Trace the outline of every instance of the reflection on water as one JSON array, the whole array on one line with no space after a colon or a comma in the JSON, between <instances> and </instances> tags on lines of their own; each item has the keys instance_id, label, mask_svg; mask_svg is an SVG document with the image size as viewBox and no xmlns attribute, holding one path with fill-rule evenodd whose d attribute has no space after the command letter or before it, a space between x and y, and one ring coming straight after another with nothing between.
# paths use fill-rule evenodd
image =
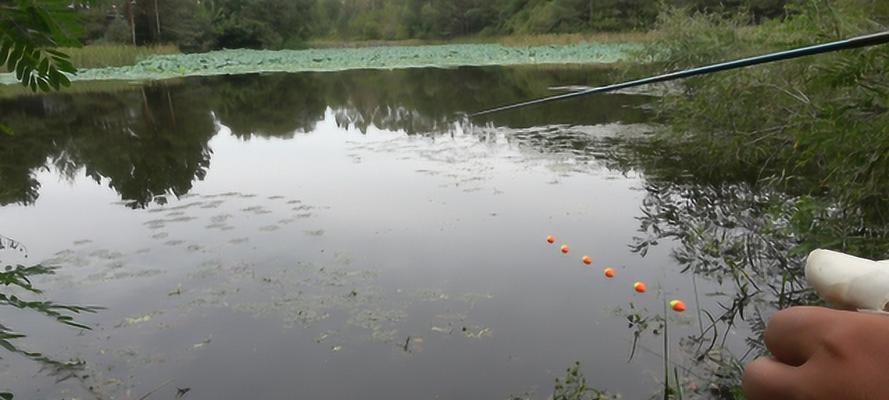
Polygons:
<instances>
[{"instance_id":1,"label":"reflection on water","mask_svg":"<svg viewBox=\"0 0 889 400\"><path fill-rule=\"evenodd\" d=\"M12 358L0 360L0 391L11 390L21 397L138 398L157 389L157 397L174 398L179 388L191 399L248 398L502 398L513 394L545 399L563 369L580 360L590 385L638 399L657 391L663 371L660 338L645 331L630 363L633 331L626 328L628 309L642 317L657 317L666 298L685 298L691 311L670 317L672 365L679 368L688 396L706 396L714 375L730 381L737 373L730 362L747 351L747 338L757 339L757 315L805 296L797 281L772 272L800 260L787 252L793 238L761 233L781 195L766 194L743 182L698 182L678 168L653 168L645 159L659 156L656 149L644 149L647 96L615 94L503 114L468 124L464 113L548 93L548 87L568 82L594 84L607 80L607 71L593 68L463 68L257 75L191 79L105 92L0 99L0 119L16 131L15 137L0 137L0 231L29 245L33 258L63 268L40 283L62 303L107 305L107 310L83 318L96 329L79 333L54 327L33 316L0 310L0 317L33 334L27 344L64 359L85 360L85 371L59 384L28 361ZM542 240L550 233L572 247L567 257ZM633 281L649 282L649 294L633 293ZM604 280L601 268L616 267L617 279ZM731 266L744 262L753 264L754 276ZM592 269L579 262L584 254L594 258Z\"/></svg>"},{"instance_id":2,"label":"reflection on water","mask_svg":"<svg viewBox=\"0 0 889 400\"><path fill-rule=\"evenodd\" d=\"M69 178L83 169L94 181L107 183L135 206L143 206L164 193L180 196L189 192L194 181L204 179L212 156L207 144L222 124L237 138L286 138L313 131L328 109L333 109L338 127L354 127L365 133L370 126L415 135L447 134L463 114L510 99L529 97L545 92L550 85L572 79L588 80L588 70L551 71L534 69L421 69L384 72L376 71L231 76L223 78L189 79L186 84L157 84L136 89L94 94L59 94L37 97L22 97L0 101L0 118L17 133L15 138L1 138L0 178L5 183L0 192L0 204L33 203L38 198L40 183L33 178L33 172L49 163ZM551 121L573 124L644 121L644 113L638 107L645 97L619 94L589 99L581 110L571 107L547 107L495 117L497 126L524 127Z\"/></svg>"}]
</instances>

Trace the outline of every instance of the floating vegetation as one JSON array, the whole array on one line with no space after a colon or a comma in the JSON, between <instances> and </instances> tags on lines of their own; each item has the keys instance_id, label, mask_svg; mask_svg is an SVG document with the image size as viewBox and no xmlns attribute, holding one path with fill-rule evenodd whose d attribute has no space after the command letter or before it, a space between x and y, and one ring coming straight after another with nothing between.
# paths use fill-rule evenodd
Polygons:
<instances>
[{"instance_id":1,"label":"floating vegetation","mask_svg":"<svg viewBox=\"0 0 889 400\"><path fill-rule=\"evenodd\" d=\"M272 211L266 209L265 207L261 206L253 206L251 207L245 208L240 211L244 212L251 213L255 215L259 215L268 214L272 213Z\"/></svg>"},{"instance_id":2,"label":"floating vegetation","mask_svg":"<svg viewBox=\"0 0 889 400\"><path fill-rule=\"evenodd\" d=\"M329 338L337 336L337 332L328 330L323 332L317 337L315 338L315 342L321 344L319 343L323 343L329 339Z\"/></svg>"},{"instance_id":3,"label":"floating vegetation","mask_svg":"<svg viewBox=\"0 0 889 400\"><path fill-rule=\"evenodd\" d=\"M476 326L462 326L460 331L464 337L477 339L492 336L493 331L489 328L480 327Z\"/></svg>"},{"instance_id":4,"label":"floating vegetation","mask_svg":"<svg viewBox=\"0 0 889 400\"><path fill-rule=\"evenodd\" d=\"M161 314L160 312L152 312L154 313L147 314L140 316L127 318L122 322L115 326L117 327L128 327L137 325L151 321L154 317Z\"/></svg>"},{"instance_id":5,"label":"floating vegetation","mask_svg":"<svg viewBox=\"0 0 889 400\"><path fill-rule=\"evenodd\" d=\"M192 346L193 349L199 349L211 343L212 339L212 335L211 335L197 343Z\"/></svg>"},{"instance_id":6,"label":"floating vegetation","mask_svg":"<svg viewBox=\"0 0 889 400\"><path fill-rule=\"evenodd\" d=\"M139 252L129 254L93 248L67 250L58 254L57 261L77 260L88 269L81 273L70 272L66 285L81 285L93 282L136 278L146 280L139 284L160 289L155 291L166 300L155 309L125 316L110 325L113 329L147 331L168 330L185 319L216 309L229 310L248 317L276 321L285 327L308 330L323 329L315 338L315 343L329 345L332 351L337 352L356 342L393 344L409 353L420 351L425 340L420 336L411 334L406 346L402 330L412 305L424 303L461 311L445 322L452 334L471 339L488 338L494 333L490 328L473 323L468 315L479 302L492 298L492 294L452 293L436 289L396 290L379 285L379 272L354 266L355 257L338 250L324 262L277 263L272 261L227 262L223 259L185 259L185 255L251 241L249 236L228 238L220 231L220 237L193 243L171 239L163 244L177 248L166 250L165 258L175 260L176 265L160 269L152 268L143 260L137 261ZM146 210L146 236L160 239L206 227L207 223L235 224L240 230L240 216L273 209L260 206L245 207L232 199L244 196L222 196L224 212L212 214L203 211L202 201L188 200L187 207L164 205L164 219L148 217L157 214L153 208ZM318 237L326 235L325 229L303 231L307 236ZM417 314L413 318L428 319L430 327L439 324L434 317ZM167 235L158 238L150 227L165 227ZM188 344L194 349L205 348L209 340ZM148 356L131 347L132 358ZM301 210L320 209L300 202ZM276 220L283 210L276 209L270 219ZM176 282L173 291L167 282ZM174 218L176 226L166 226ZM257 241L256 246L265 246L264 241ZM109 337L119 336L112 330ZM120 349L102 348L112 352ZM283 231L284 226L272 225ZM284 198L275 198L285 204Z\"/></svg>"},{"instance_id":7,"label":"floating vegetation","mask_svg":"<svg viewBox=\"0 0 889 400\"><path fill-rule=\"evenodd\" d=\"M461 44L430 46L403 46L269 51L265 50L226 50L202 53L151 56L133 66L85 69L70 77L71 81L94 80L152 80L176 78L187 76L200 76L270 72L337 71L355 69L379 69L499 65L566 64L612 63L622 60L630 50L638 49L639 45L612 43L577 43L563 46L520 47L509 47L496 44ZM14 74L0 74L0 85L17 83Z\"/></svg>"}]
</instances>

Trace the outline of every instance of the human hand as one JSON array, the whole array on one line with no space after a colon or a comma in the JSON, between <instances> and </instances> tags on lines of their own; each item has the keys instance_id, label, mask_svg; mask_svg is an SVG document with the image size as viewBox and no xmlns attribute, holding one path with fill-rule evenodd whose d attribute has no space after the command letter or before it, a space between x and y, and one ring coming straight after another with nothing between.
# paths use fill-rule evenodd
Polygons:
<instances>
[{"instance_id":1,"label":"human hand","mask_svg":"<svg viewBox=\"0 0 889 400\"><path fill-rule=\"evenodd\" d=\"M797 307L781 311L772 317L767 326L764 337L766 345L774 358L759 358L748 365L743 378L743 390L749 400L797 399L802 400L834 400L838 399L859 400L889 399L889 317L865 313L835 310L816 307Z\"/></svg>"}]
</instances>

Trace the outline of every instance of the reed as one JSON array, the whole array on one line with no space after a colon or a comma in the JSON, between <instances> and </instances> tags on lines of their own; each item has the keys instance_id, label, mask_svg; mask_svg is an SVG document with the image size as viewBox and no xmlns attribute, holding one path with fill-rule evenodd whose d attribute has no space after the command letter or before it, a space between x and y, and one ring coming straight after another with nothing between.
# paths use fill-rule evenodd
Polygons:
<instances>
[{"instance_id":1,"label":"reed","mask_svg":"<svg viewBox=\"0 0 889 400\"><path fill-rule=\"evenodd\" d=\"M590 32L586 33L532 34L521 34L501 36L490 36L480 35L464 36L447 39L413 39L391 40L345 40L334 37L312 39L306 43L309 48L352 48L398 46L416 46L454 44L482 44L495 43L510 47L531 47L557 45L568 45L578 43L642 43L654 39L656 33L644 32Z\"/></svg>"},{"instance_id":2,"label":"reed","mask_svg":"<svg viewBox=\"0 0 889 400\"><path fill-rule=\"evenodd\" d=\"M181 51L174 45L162 45L138 46L115 44L93 44L81 47L62 48L58 49L68 55L75 67L79 69L126 66L134 65L140 61L154 55L173 54L177 54ZM8 71L4 67L0 66L0 73Z\"/></svg>"},{"instance_id":3,"label":"reed","mask_svg":"<svg viewBox=\"0 0 889 400\"><path fill-rule=\"evenodd\" d=\"M530 47L552 45L568 45L578 43L638 43L645 42L652 39L653 33L643 32L597 32L593 33L551 34L521 35L513 35L496 38L492 40L505 46L516 47Z\"/></svg>"},{"instance_id":4,"label":"reed","mask_svg":"<svg viewBox=\"0 0 889 400\"><path fill-rule=\"evenodd\" d=\"M126 66L133 65L144 59L154 55L173 54L177 54L181 51L174 45L135 46L114 44L100 44L98 45L90 45L78 48L63 48L61 50L70 56L73 64L78 68L93 68Z\"/></svg>"}]
</instances>

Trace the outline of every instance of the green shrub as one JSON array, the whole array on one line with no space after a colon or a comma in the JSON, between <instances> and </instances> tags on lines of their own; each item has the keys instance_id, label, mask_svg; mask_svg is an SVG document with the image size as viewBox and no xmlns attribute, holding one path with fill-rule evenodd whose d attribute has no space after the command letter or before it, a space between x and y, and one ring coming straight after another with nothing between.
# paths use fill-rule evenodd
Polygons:
<instances>
[{"instance_id":1,"label":"green shrub","mask_svg":"<svg viewBox=\"0 0 889 400\"><path fill-rule=\"evenodd\" d=\"M659 114L669 127L658 136L676 157L705 161L688 164L701 166L695 173L705 177L743 179L756 183L768 183L800 196L816 196L832 207L840 207L859 221L871 221L875 227L889 222L889 215L884 211L889 202L889 136L886 129L889 123L889 46L879 46L776 63L689 79L676 91L662 98L657 105ZM637 56L644 61L654 60L662 70L672 70L800 45L819 43L887 29L869 18L867 4L811 0L789 8L790 16L785 23L771 23L752 28L742 28L740 24L746 16L724 19L675 9L664 13L660 21L661 33Z\"/></svg>"},{"instance_id":2,"label":"green shrub","mask_svg":"<svg viewBox=\"0 0 889 400\"><path fill-rule=\"evenodd\" d=\"M103 37L106 42L120 44L132 44L132 33L128 24L123 17L117 17L112 20L105 32Z\"/></svg>"}]
</instances>

